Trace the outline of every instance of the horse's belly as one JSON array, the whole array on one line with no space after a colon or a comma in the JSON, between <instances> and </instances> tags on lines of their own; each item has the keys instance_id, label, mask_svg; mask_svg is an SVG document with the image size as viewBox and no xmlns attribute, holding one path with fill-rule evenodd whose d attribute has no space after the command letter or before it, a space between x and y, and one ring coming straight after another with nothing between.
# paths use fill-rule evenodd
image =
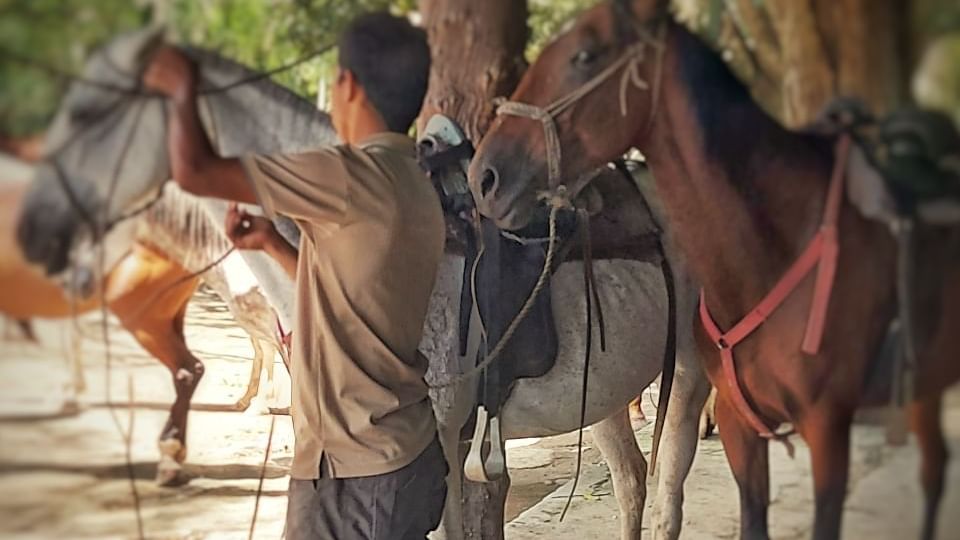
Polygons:
<instances>
[{"instance_id":1,"label":"horse's belly","mask_svg":"<svg viewBox=\"0 0 960 540\"><path fill-rule=\"evenodd\" d=\"M626 407L661 371L666 335L666 295L659 266L632 261L594 261L594 269L605 321L606 351L600 352L598 323L594 317L593 345L588 384L586 425L595 423ZM552 300L559 341L559 352L555 366L542 377L517 381L501 412L504 437L511 438L554 435L576 429L579 421L586 332L585 303L581 262L564 263L552 278Z\"/></svg>"}]
</instances>

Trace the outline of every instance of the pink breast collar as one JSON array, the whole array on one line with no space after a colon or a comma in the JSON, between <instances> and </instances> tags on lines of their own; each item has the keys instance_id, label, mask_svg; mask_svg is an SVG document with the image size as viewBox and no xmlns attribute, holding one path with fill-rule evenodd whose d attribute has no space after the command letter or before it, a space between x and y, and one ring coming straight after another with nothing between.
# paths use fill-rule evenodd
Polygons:
<instances>
[{"instance_id":1,"label":"pink breast collar","mask_svg":"<svg viewBox=\"0 0 960 540\"><path fill-rule=\"evenodd\" d=\"M720 351L722 372L734 405L739 413L762 438L779 438L756 413L747 401L737 377L733 348L753 333L787 298L813 268L818 267L812 301L801 349L806 354L816 354L820 347L837 264L838 250L837 228L844 178L844 171L850 144L850 136L842 135L837 144L836 158L828 193L825 210L821 226L804 251L772 289L750 312L726 332L721 331L709 313L703 290L700 295L700 317L707 334Z\"/></svg>"}]
</instances>

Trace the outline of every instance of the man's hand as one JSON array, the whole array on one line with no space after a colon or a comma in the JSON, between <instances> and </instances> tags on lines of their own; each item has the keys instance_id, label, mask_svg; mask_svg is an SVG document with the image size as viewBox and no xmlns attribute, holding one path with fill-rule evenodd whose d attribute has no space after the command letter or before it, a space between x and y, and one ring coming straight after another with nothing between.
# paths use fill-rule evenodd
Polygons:
<instances>
[{"instance_id":1,"label":"man's hand","mask_svg":"<svg viewBox=\"0 0 960 540\"><path fill-rule=\"evenodd\" d=\"M155 53L143 75L143 83L147 89L158 92L178 101L192 99L195 88L196 72L194 64L179 49L165 44Z\"/></svg>"},{"instance_id":2,"label":"man's hand","mask_svg":"<svg viewBox=\"0 0 960 540\"><path fill-rule=\"evenodd\" d=\"M284 242L275 228L272 222L265 217L252 215L240 209L233 203L229 208L226 216L225 227L228 237L238 249L251 250L269 250L277 245L277 241Z\"/></svg>"}]
</instances>

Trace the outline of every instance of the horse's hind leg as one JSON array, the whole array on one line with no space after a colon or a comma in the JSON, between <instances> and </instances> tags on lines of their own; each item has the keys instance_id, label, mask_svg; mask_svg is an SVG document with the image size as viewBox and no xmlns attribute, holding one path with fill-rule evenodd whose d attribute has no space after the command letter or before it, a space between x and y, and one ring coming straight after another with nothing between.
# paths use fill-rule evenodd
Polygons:
<instances>
[{"instance_id":1,"label":"horse's hind leg","mask_svg":"<svg viewBox=\"0 0 960 540\"><path fill-rule=\"evenodd\" d=\"M591 429L591 433L610 470L614 492L619 508L621 540L639 539L641 534L642 518L646 497L646 483L647 463L637 443L632 427L628 407L593 425Z\"/></svg>"},{"instance_id":2,"label":"horse's hind leg","mask_svg":"<svg viewBox=\"0 0 960 540\"><path fill-rule=\"evenodd\" d=\"M663 431L657 466L659 470L658 486L654 516L653 535L654 539L675 539L679 537L682 523L683 486L691 467L698 443L699 421L710 387L691 339L686 343L680 342L681 349L677 356L677 367Z\"/></svg>"},{"instance_id":3,"label":"horse's hind leg","mask_svg":"<svg viewBox=\"0 0 960 540\"><path fill-rule=\"evenodd\" d=\"M741 539L764 540L769 538L768 527L769 483L768 442L741 421L739 414L723 393L718 393L716 407L717 421L724 427L719 431L727 459L739 488L740 497Z\"/></svg>"},{"instance_id":4,"label":"horse's hind leg","mask_svg":"<svg viewBox=\"0 0 960 540\"><path fill-rule=\"evenodd\" d=\"M916 436L921 455L921 479L925 497L925 507L921 539L932 540L935 535L938 510L943 493L945 468L949 455L942 431L941 416L941 406L942 396L939 394L916 400L908 407L911 427Z\"/></svg>"}]
</instances>

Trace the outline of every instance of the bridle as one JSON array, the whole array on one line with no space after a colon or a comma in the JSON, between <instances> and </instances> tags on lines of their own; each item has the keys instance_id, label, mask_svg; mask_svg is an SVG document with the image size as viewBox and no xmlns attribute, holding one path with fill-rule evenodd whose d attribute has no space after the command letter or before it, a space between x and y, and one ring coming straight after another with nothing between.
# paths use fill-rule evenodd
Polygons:
<instances>
[{"instance_id":1,"label":"bridle","mask_svg":"<svg viewBox=\"0 0 960 540\"><path fill-rule=\"evenodd\" d=\"M667 26L664 21L659 20L643 25L635 25L639 40L628 46L616 60L581 86L544 107L502 98L495 99L497 116L509 115L540 121L543 126L548 174L548 190L540 193L539 198L546 199L549 205L573 206L569 201L578 194L581 189L595 177L601 168L594 169L580 176L569 186L562 184L562 148L556 121L559 116L610 79L620 72L619 93L619 104L621 116L626 116L628 111L627 97L631 84L635 89L651 91L651 107L645 131L650 131L659 103L665 36ZM645 61L648 46L656 51L655 75L651 84L640 76L640 65ZM655 24L656 30L650 31Z\"/></svg>"}]
</instances>

